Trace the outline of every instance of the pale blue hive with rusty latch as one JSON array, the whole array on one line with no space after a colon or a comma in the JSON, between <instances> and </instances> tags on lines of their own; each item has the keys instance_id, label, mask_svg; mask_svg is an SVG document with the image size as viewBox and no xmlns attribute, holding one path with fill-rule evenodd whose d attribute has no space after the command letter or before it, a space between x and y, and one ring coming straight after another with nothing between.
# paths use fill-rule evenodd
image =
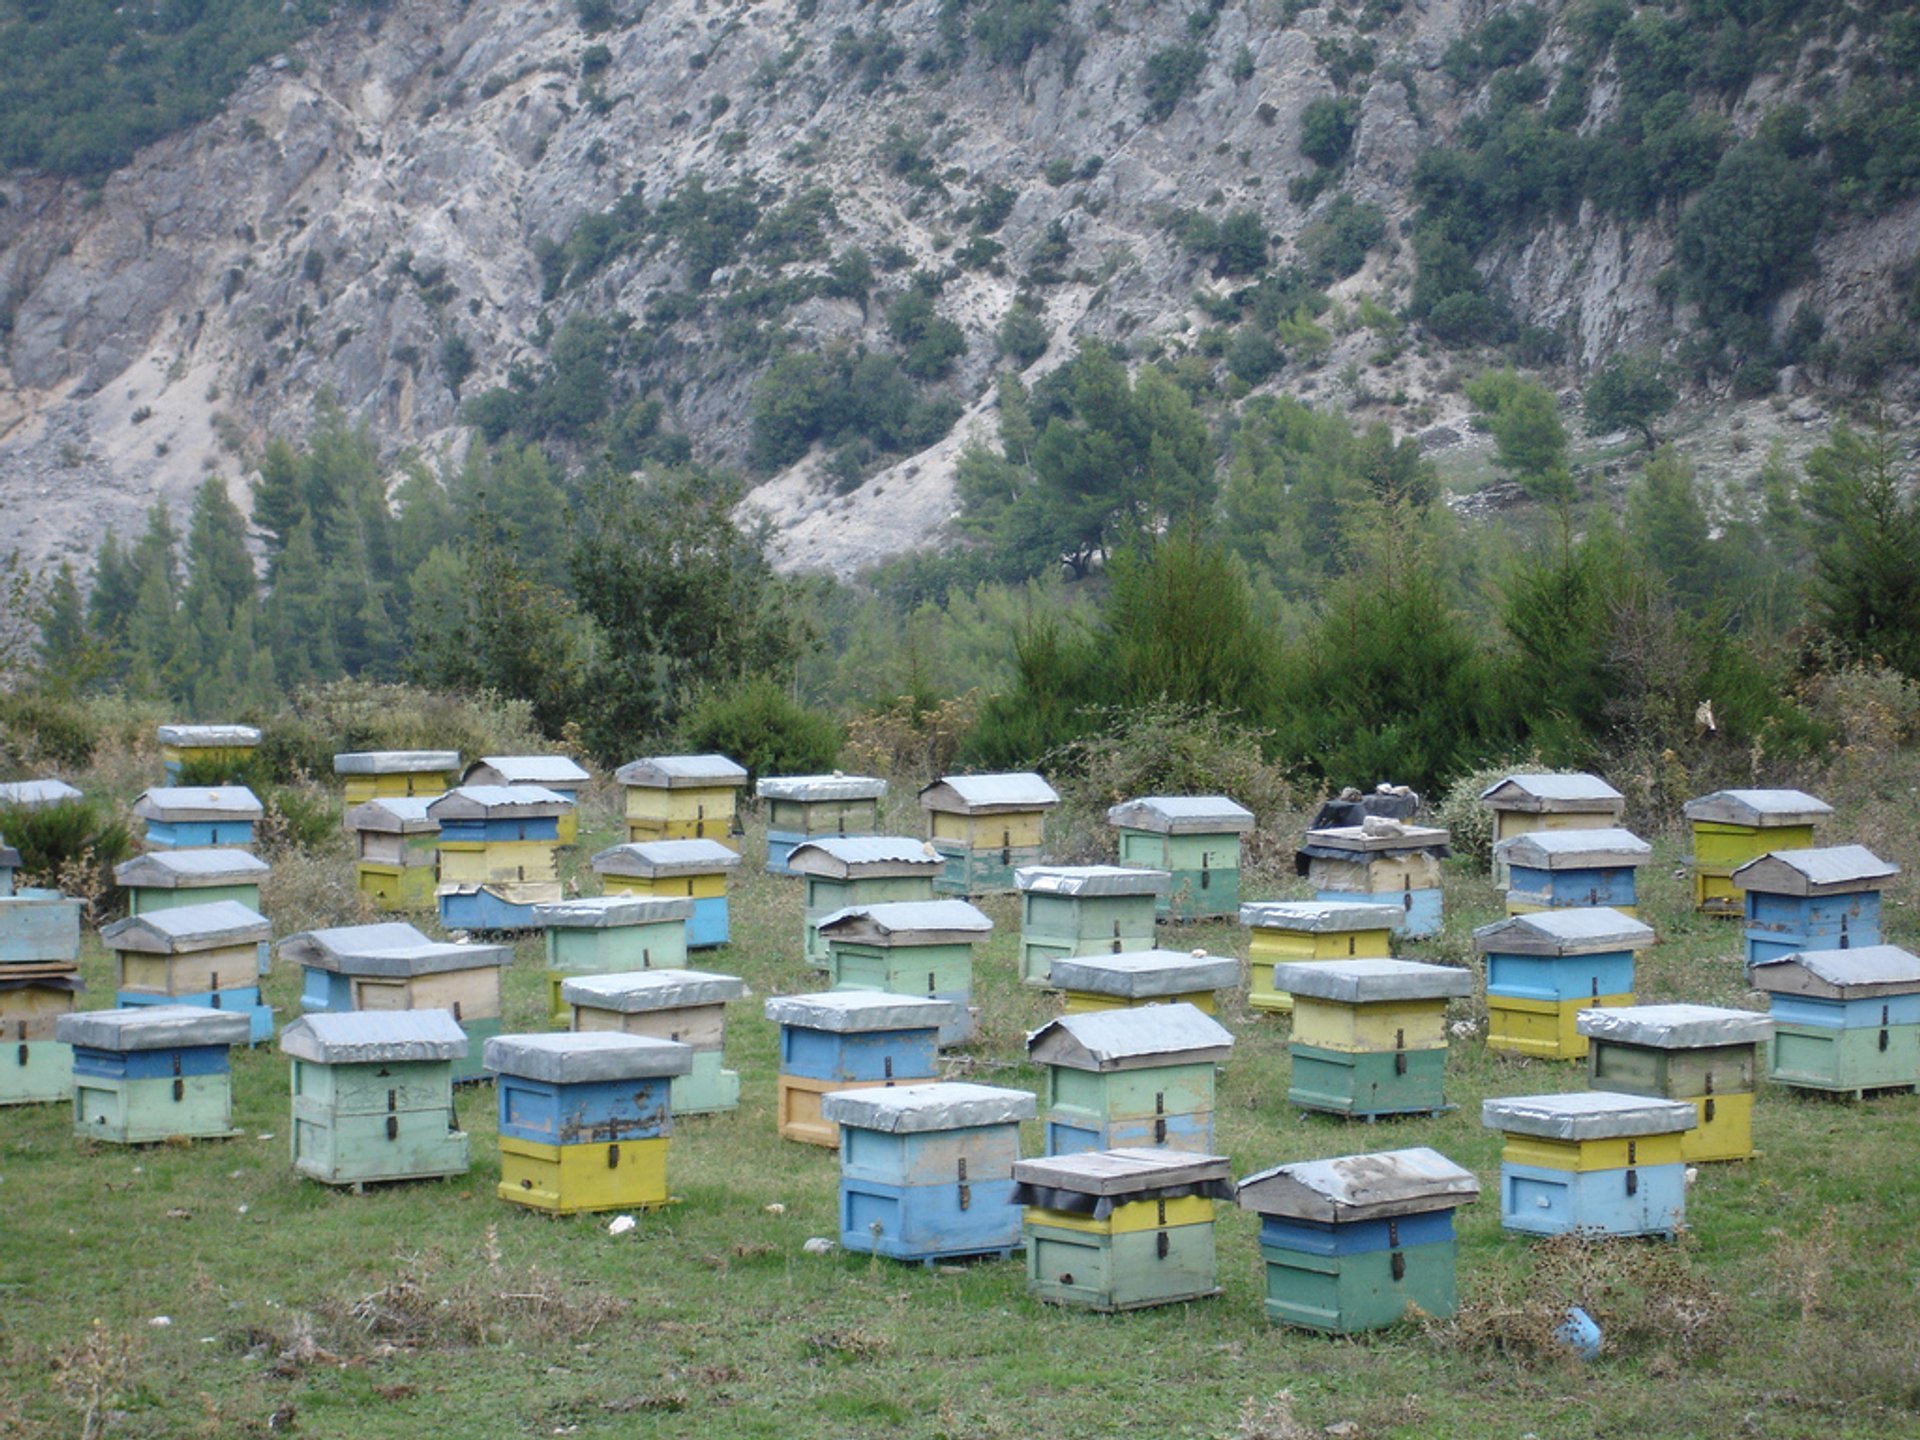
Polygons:
<instances>
[{"instance_id":1,"label":"pale blue hive with rusty latch","mask_svg":"<svg viewBox=\"0 0 1920 1440\"><path fill-rule=\"evenodd\" d=\"M1744 891L1746 959L1749 966L1800 951L1856 948L1880 944L1881 889L1901 868L1878 857L1862 845L1773 851L1740 867L1732 876L1734 885Z\"/></svg>"},{"instance_id":2,"label":"pale blue hive with rusty latch","mask_svg":"<svg viewBox=\"0 0 1920 1440\"><path fill-rule=\"evenodd\" d=\"M571 1029L582 1032L608 1031L647 1036L685 1044L693 1051L690 1069L672 1080L672 1104L675 1115L719 1113L738 1109L741 1077L724 1067L725 1005L750 995L745 982L734 975L684 969L663 969L570 978L563 983L560 994L571 1013Z\"/></svg>"}]
</instances>

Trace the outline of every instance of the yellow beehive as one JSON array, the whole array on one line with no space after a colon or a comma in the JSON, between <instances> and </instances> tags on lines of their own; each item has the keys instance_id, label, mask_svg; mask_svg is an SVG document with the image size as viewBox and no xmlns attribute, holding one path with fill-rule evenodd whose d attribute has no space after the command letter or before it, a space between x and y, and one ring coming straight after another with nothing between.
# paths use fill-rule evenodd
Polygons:
<instances>
[{"instance_id":1,"label":"yellow beehive","mask_svg":"<svg viewBox=\"0 0 1920 1440\"><path fill-rule=\"evenodd\" d=\"M1387 958L1396 917L1387 907L1368 903L1314 901L1306 902L1249 902L1240 907L1240 922L1249 928L1249 1008L1287 1014L1293 1005L1291 996L1274 988L1272 978L1274 965L1368 958Z\"/></svg>"},{"instance_id":2,"label":"yellow beehive","mask_svg":"<svg viewBox=\"0 0 1920 1440\"><path fill-rule=\"evenodd\" d=\"M625 812L630 842L687 839L713 839L737 851L740 847L735 834L738 791L747 783L748 771L722 754L647 757L630 762L616 771L616 778L625 788Z\"/></svg>"},{"instance_id":3,"label":"yellow beehive","mask_svg":"<svg viewBox=\"0 0 1920 1440\"><path fill-rule=\"evenodd\" d=\"M1815 827L1832 815L1832 806L1804 792L1790 789L1738 789L1719 791L1687 802L1682 811L1691 824L1694 847L1693 866L1697 908L1710 914L1734 917L1744 914L1745 893L1731 878L1740 867L1773 851L1813 848Z\"/></svg>"},{"instance_id":4,"label":"yellow beehive","mask_svg":"<svg viewBox=\"0 0 1920 1440\"><path fill-rule=\"evenodd\" d=\"M1616 828L1625 807L1625 797L1597 776L1586 774L1520 774L1510 776L1483 791L1479 802L1493 813L1493 844L1517 835L1534 832ZM1505 883L1505 868L1496 860L1492 868L1496 879Z\"/></svg>"},{"instance_id":5,"label":"yellow beehive","mask_svg":"<svg viewBox=\"0 0 1920 1440\"><path fill-rule=\"evenodd\" d=\"M372 751L335 754L334 772L344 778L343 809L348 810L375 799L414 796L434 797L446 791L460 767L458 751Z\"/></svg>"}]
</instances>

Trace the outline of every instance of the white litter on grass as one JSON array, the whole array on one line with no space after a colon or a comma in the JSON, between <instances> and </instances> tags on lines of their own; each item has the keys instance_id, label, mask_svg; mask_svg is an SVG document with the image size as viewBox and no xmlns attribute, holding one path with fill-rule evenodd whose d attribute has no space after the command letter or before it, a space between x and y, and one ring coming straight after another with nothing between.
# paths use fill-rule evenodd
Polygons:
<instances>
[{"instance_id":1,"label":"white litter on grass","mask_svg":"<svg viewBox=\"0 0 1920 1440\"><path fill-rule=\"evenodd\" d=\"M151 1318L148 1323L151 1328L166 1328L171 1326L172 1322L170 1316L160 1315Z\"/></svg>"},{"instance_id":2,"label":"white litter on grass","mask_svg":"<svg viewBox=\"0 0 1920 1440\"><path fill-rule=\"evenodd\" d=\"M826 1255L832 1253L836 1247L836 1241L823 1237L812 1237L805 1241L802 1248L805 1253L813 1255Z\"/></svg>"},{"instance_id":3,"label":"white litter on grass","mask_svg":"<svg viewBox=\"0 0 1920 1440\"><path fill-rule=\"evenodd\" d=\"M275 1132L262 1132L257 1134L256 1138L260 1141L270 1141L276 1138Z\"/></svg>"},{"instance_id":4,"label":"white litter on grass","mask_svg":"<svg viewBox=\"0 0 1920 1440\"><path fill-rule=\"evenodd\" d=\"M1684 1185L1691 1186L1696 1182L1699 1172L1697 1167L1689 1166L1683 1171Z\"/></svg>"},{"instance_id":5,"label":"white litter on grass","mask_svg":"<svg viewBox=\"0 0 1920 1440\"><path fill-rule=\"evenodd\" d=\"M775 1202L764 1206L764 1213L776 1216L780 1216L786 1214L786 1208L783 1203Z\"/></svg>"},{"instance_id":6,"label":"white litter on grass","mask_svg":"<svg viewBox=\"0 0 1920 1440\"><path fill-rule=\"evenodd\" d=\"M608 1225L607 1229L609 1234L613 1236L623 1235L636 1228L637 1222L633 1216L624 1214L614 1218Z\"/></svg>"},{"instance_id":7,"label":"white litter on grass","mask_svg":"<svg viewBox=\"0 0 1920 1440\"><path fill-rule=\"evenodd\" d=\"M242 1204L237 1207L237 1213L240 1215L246 1215L250 1211L250 1206L246 1204Z\"/></svg>"}]
</instances>

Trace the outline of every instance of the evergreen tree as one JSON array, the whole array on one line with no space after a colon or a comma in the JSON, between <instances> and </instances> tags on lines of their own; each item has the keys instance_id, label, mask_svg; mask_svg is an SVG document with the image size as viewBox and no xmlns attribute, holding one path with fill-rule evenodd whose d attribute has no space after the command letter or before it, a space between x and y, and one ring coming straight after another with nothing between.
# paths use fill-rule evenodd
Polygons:
<instances>
[{"instance_id":1,"label":"evergreen tree","mask_svg":"<svg viewBox=\"0 0 1920 1440\"><path fill-rule=\"evenodd\" d=\"M289 442L275 437L267 445L262 457L259 474L252 483L252 521L264 534L269 560L269 581L276 575L279 556L285 549L295 529L307 516L302 461Z\"/></svg>"},{"instance_id":2,"label":"evergreen tree","mask_svg":"<svg viewBox=\"0 0 1920 1440\"><path fill-rule=\"evenodd\" d=\"M1718 553L1711 541L1709 519L1700 498L1691 465L1668 446L1657 451L1628 495L1626 528L1629 539L1653 571L1666 580L1685 608L1696 614L1703 612L1716 589Z\"/></svg>"},{"instance_id":3,"label":"evergreen tree","mask_svg":"<svg viewBox=\"0 0 1920 1440\"><path fill-rule=\"evenodd\" d=\"M1809 594L1811 618L1848 651L1863 658L1877 656L1909 676L1920 678L1920 551L1920 495L1915 495L1911 479L1899 473L1897 440L1882 422L1867 436L1843 423L1836 425L1828 444L1811 453L1806 464L1806 497L1817 547Z\"/></svg>"},{"instance_id":4,"label":"evergreen tree","mask_svg":"<svg viewBox=\"0 0 1920 1440\"><path fill-rule=\"evenodd\" d=\"M64 561L59 566L36 615L39 638L34 647L39 683L58 694L69 695L89 685L98 678L105 663L104 649L89 637L85 607L71 563Z\"/></svg>"},{"instance_id":5,"label":"evergreen tree","mask_svg":"<svg viewBox=\"0 0 1920 1440\"><path fill-rule=\"evenodd\" d=\"M288 687L338 678L343 672L334 643L333 622L325 574L315 542L313 521L304 519L296 525L280 558L275 579L263 606L262 621L278 679Z\"/></svg>"},{"instance_id":6,"label":"evergreen tree","mask_svg":"<svg viewBox=\"0 0 1920 1440\"><path fill-rule=\"evenodd\" d=\"M1512 476L1530 496L1564 506L1572 500L1575 488L1568 462L1568 440L1553 394L1543 385L1522 379L1513 369L1483 372L1464 387L1468 397L1482 412L1497 444L1495 464Z\"/></svg>"}]
</instances>

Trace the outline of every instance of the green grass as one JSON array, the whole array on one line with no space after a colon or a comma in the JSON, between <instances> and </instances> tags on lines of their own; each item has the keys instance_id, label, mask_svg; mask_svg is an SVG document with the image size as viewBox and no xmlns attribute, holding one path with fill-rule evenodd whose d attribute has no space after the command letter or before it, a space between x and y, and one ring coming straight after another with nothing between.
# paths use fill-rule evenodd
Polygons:
<instances>
[{"instance_id":1,"label":"green grass","mask_svg":"<svg viewBox=\"0 0 1920 1440\"><path fill-rule=\"evenodd\" d=\"M491 1089L461 1091L473 1171L459 1180L341 1193L294 1178L287 1156L286 1062L270 1047L235 1056L236 1140L131 1150L76 1142L59 1106L0 1113L0 1436L81 1435L89 1395L112 1436L265 1434L269 1416L291 1407L298 1434L370 1440L473 1436L923 1437L1268 1436L1283 1440L1351 1420L1361 1436L1911 1436L1920 1399L1920 1244L1920 1099L1906 1095L1848 1104L1767 1091L1755 1116L1759 1161L1704 1169L1690 1195L1691 1237L1678 1247L1630 1241L1578 1256L1503 1235L1492 1194L1460 1214L1461 1323L1341 1340L1267 1326L1253 1216L1221 1209L1217 1299L1107 1318L1032 1303L1018 1262L925 1269L801 1251L806 1238L835 1234L836 1162L831 1153L778 1141L772 1122L774 1038L759 999L818 985L801 961L798 885L763 875L755 833L733 897L735 945L694 962L745 974L756 998L734 1008L728 1049L746 1097L738 1114L681 1121L669 1160L676 1204L612 1238L603 1217L553 1219L499 1202ZM1449 1059L1451 1114L1369 1127L1302 1115L1286 1106L1286 1026L1229 1001L1223 1015L1240 1040L1219 1092L1218 1139L1240 1175L1285 1160L1427 1143L1495 1183L1499 1140L1478 1124L1482 1096L1583 1087L1581 1069L1493 1057L1477 1041L1457 1041ZM1737 929L1688 914L1675 841L1660 841L1646 911L1664 937L1641 966L1641 996L1743 1003ZM977 967L984 1033L956 1067L991 1083L1037 1087L1020 1036L1054 1009L1014 981L1018 911L1005 899L985 902L997 928ZM1499 899L1487 879L1458 861L1448 868L1448 931L1416 954L1465 959L1471 926L1495 917ZM1538 1315L1571 1298L1588 1305L1614 1343L1587 1368L1537 1349ZM540 1029L541 956L527 940L507 976L510 1025ZM285 895L335 895L346 860L293 859ZM1168 943L1245 951L1238 926L1175 931ZM93 940L84 960L91 1004L109 1002L111 969ZM297 1014L298 975L278 966L267 987L283 1021ZM577 858L615 837L606 801L589 812Z\"/></svg>"}]
</instances>

